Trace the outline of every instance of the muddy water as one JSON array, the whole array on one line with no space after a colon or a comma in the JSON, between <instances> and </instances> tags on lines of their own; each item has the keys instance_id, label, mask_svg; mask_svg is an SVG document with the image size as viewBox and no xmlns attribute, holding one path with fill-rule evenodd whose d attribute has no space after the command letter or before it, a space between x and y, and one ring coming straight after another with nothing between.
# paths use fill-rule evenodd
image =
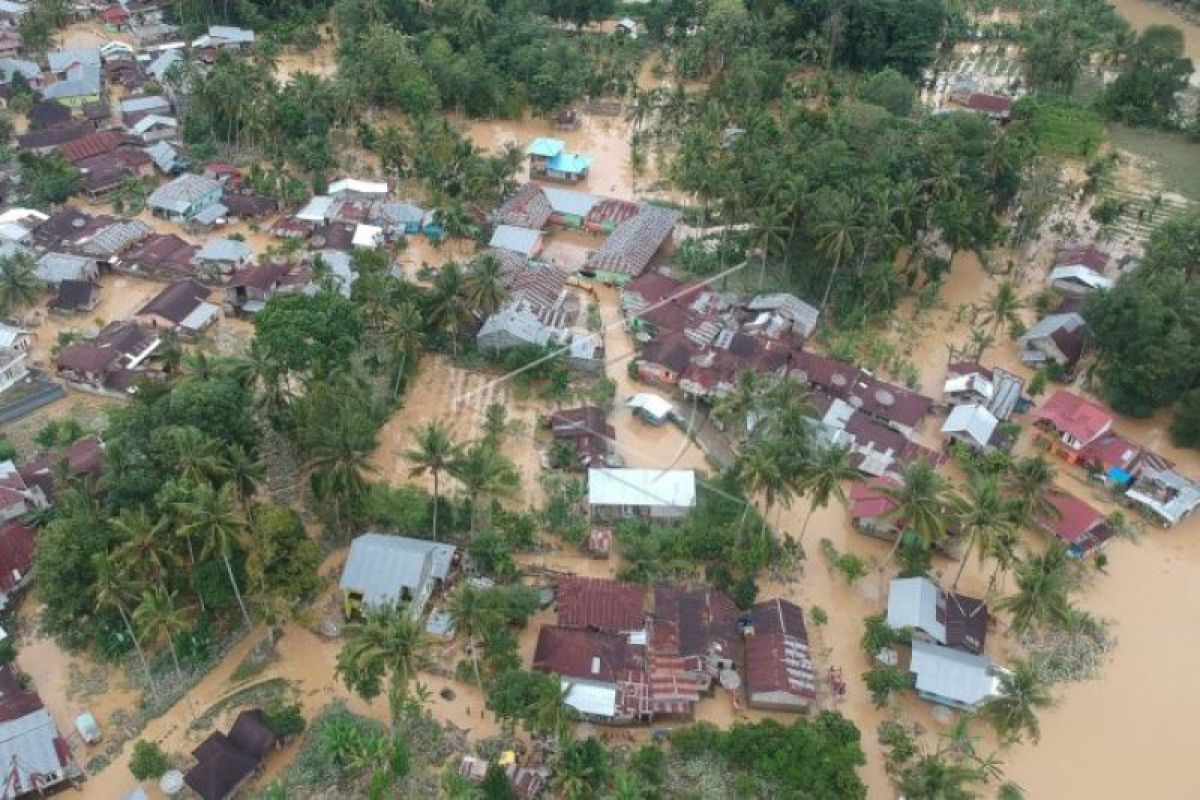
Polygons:
<instances>
[{"instance_id":1,"label":"muddy water","mask_svg":"<svg viewBox=\"0 0 1200 800\"><path fill-rule=\"evenodd\" d=\"M1165 6L1143 0L1110 0L1110 3L1116 10L1135 30L1140 31L1151 25L1173 25L1183 32L1185 48L1185 55L1193 60L1194 64L1200 65L1200 27Z\"/></svg>"}]
</instances>

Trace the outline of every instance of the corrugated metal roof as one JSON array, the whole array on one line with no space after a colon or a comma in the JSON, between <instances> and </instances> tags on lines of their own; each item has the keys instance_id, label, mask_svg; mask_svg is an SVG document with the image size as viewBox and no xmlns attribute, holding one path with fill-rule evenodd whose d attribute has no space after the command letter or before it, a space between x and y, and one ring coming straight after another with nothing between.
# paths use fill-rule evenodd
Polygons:
<instances>
[{"instance_id":1,"label":"corrugated metal roof","mask_svg":"<svg viewBox=\"0 0 1200 800\"><path fill-rule=\"evenodd\" d=\"M455 550L453 545L378 533L367 533L356 538L352 543L340 583L341 590L360 592L367 606L399 603L403 589L408 589L414 597L423 595L427 580L433 578L444 579L448 573Z\"/></svg>"},{"instance_id":2,"label":"corrugated metal roof","mask_svg":"<svg viewBox=\"0 0 1200 800\"><path fill-rule=\"evenodd\" d=\"M539 137L532 142L527 149L527 154L546 158L551 158L557 155L563 151L565 144L562 140L546 137Z\"/></svg>"},{"instance_id":3,"label":"corrugated metal roof","mask_svg":"<svg viewBox=\"0 0 1200 800\"><path fill-rule=\"evenodd\" d=\"M923 577L893 579L890 585L887 610L887 624L894 628L918 628L944 644L946 638L946 631L944 623L938 619L937 610L940 589L931 581Z\"/></svg>"},{"instance_id":4,"label":"corrugated metal roof","mask_svg":"<svg viewBox=\"0 0 1200 800\"><path fill-rule=\"evenodd\" d=\"M973 708L999 691L999 678L994 674L991 662L985 657L920 640L913 640L910 669L916 676L916 687L919 692L933 696L933 700L944 699L958 705Z\"/></svg>"},{"instance_id":5,"label":"corrugated metal roof","mask_svg":"<svg viewBox=\"0 0 1200 800\"><path fill-rule=\"evenodd\" d=\"M207 241L197 255L197 259L204 261L237 262L248 260L253 254L253 250L247 243L232 239L220 238Z\"/></svg>"},{"instance_id":6,"label":"corrugated metal roof","mask_svg":"<svg viewBox=\"0 0 1200 800\"><path fill-rule=\"evenodd\" d=\"M942 434L966 434L980 446L984 447L988 444L998 424L998 420L984 406L973 404L955 405L941 429Z\"/></svg>"},{"instance_id":7,"label":"corrugated metal roof","mask_svg":"<svg viewBox=\"0 0 1200 800\"><path fill-rule=\"evenodd\" d=\"M696 496L695 473L691 470L663 470L624 468L602 468L588 470L588 490L589 504L595 506L618 506L689 508L695 505Z\"/></svg>"},{"instance_id":8,"label":"corrugated metal roof","mask_svg":"<svg viewBox=\"0 0 1200 800\"><path fill-rule=\"evenodd\" d=\"M537 250L541 235L540 231L527 228L501 224L496 227L489 243L490 247L505 249L526 256L532 256Z\"/></svg>"},{"instance_id":9,"label":"corrugated metal roof","mask_svg":"<svg viewBox=\"0 0 1200 800\"><path fill-rule=\"evenodd\" d=\"M598 196L568 189L545 186L542 190L549 202L552 210L557 213L581 217L585 217L602 199Z\"/></svg>"},{"instance_id":10,"label":"corrugated metal roof","mask_svg":"<svg viewBox=\"0 0 1200 800\"><path fill-rule=\"evenodd\" d=\"M6 773L11 769L16 775L17 791L13 792L12 782L6 785L3 797L16 797L32 791L38 786L35 780L46 786L47 776L54 774L62 776L64 768L56 742L59 737L59 733L48 711L44 707L16 719L0 723L0 762L6 765Z\"/></svg>"}]
</instances>

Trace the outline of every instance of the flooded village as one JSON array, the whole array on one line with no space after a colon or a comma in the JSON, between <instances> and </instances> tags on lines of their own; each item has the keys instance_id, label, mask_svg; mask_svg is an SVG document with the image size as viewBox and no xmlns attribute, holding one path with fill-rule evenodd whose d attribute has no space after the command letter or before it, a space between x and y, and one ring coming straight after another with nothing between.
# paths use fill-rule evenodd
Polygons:
<instances>
[{"instance_id":1,"label":"flooded village","mask_svg":"<svg viewBox=\"0 0 1200 800\"><path fill-rule=\"evenodd\" d=\"M341 100L352 61L338 40L357 24L348 3L317 3L298 42L213 8L200 19L168 0L70 3L39 50L21 43L44 1L0 3L0 76L13 153L0 172L0 660L0 799L74 792L86 798L531 797L1198 797L1189 724L1200 712L1187 670L1200 620L1200 453L1176 436L1180 400L1136 417L1112 410L1094 301L1144 268L1156 230L1196 212L1187 165L1198 147L1182 134L1098 121L1079 152L1040 151L986 236L942 208L981 180L1003 195L995 144L1030 129L1020 13L981 6L912 78L904 128L887 132L891 95L822 77L829 54L772 62L737 85L704 30L743 3L656 23L660 2L619 4L603 20L537 22L619 76L535 113L545 76L520 84L519 114L480 113L469 91L418 119L416 88L397 102L360 74L361 109ZM911 235L878 235L866 208L845 230L816 210L765 218L754 200L790 191L771 182L738 195L693 176L681 162L707 152L712 172L758 174L737 149L770 131L820 140L839 167L799 178L822 201L855 161L877 159L903 135L957 163L914 182L916 192L942 195ZM361 34L364 64L376 35L396 60L369 65L393 81L502 23L501 3L467 40L429 8L394 24L420 30L420 51L376 26ZM782 63L779 119L704 120L706 95L761 94ZM1185 56L1200 64L1200 26L1165 5L1125 0L1112 5L1135 33L1166 24L1181 30ZM243 116L223 99L240 83L284 99ZM1123 64L1084 56L1087 92L1113 83ZM781 142L780 170L812 154ZM687 69L694 48L719 69ZM810 223L816 248L791 247ZM799 767L765 763L776 748Z\"/></svg>"}]
</instances>

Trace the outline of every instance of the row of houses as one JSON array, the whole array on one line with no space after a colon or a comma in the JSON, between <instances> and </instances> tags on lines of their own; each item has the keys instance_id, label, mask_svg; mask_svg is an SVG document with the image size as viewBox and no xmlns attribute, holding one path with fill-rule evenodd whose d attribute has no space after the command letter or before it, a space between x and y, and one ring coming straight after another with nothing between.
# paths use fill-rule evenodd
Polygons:
<instances>
[{"instance_id":1,"label":"row of houses","mask_svg":"<svg viewBox=\"0 0 1200 800\"><path fill-rule=\"evenodd\" d=\"M557 623L540 628L532 668L559 676L566 703L587 719L610 724L640 724L666 718L692 718L698 703L718 685L735 692L743 691L749 707L780 711L805 711L817 699L816 680L802 609L786 600L776 599L760 602L742 614L727 595L714 589L687 590L671 587L647 587L613 580L567 576L556 586Z\"/></svg>"}]
</instances>

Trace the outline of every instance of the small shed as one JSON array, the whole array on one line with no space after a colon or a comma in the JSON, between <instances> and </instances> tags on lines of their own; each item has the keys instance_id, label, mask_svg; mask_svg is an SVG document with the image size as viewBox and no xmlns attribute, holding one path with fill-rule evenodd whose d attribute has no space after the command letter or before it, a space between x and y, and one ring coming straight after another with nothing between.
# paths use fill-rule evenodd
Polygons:
<instances>
[{"instance_id":1,"label":"small shed","mask_svg":"<svg viewBox=\"0 0 1200 800\"><path fill-rule=\"evenodd\" d=\"M655 393L643 392L631 397L626 404L633 412L638 417L653 425L661 425L670 420L674 413L673 405L668 401Z\"/></svg>"}]
</instances>

